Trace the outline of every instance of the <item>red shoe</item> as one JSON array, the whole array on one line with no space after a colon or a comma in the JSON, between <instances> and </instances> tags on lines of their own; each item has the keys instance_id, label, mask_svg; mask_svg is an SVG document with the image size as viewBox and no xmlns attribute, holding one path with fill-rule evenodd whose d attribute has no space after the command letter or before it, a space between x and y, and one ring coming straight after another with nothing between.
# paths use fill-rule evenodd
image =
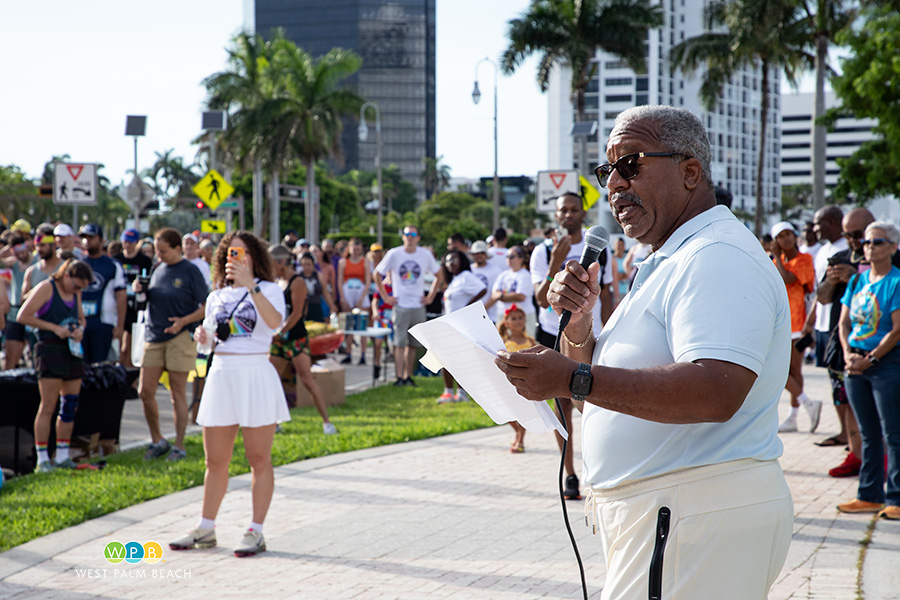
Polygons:
<instances>
[{"instance_id":1,"label":"red shoe","mask_svg":"<svg viewBox=\"0 0 900 600\"><path fill-rule=\"evenodd\" d=\"M829 476L837 478L850 477L858 475L861 467L861 461L854 453L850 452L842 463L836 467L829 470Z\"/></svg>"}]
</instances>

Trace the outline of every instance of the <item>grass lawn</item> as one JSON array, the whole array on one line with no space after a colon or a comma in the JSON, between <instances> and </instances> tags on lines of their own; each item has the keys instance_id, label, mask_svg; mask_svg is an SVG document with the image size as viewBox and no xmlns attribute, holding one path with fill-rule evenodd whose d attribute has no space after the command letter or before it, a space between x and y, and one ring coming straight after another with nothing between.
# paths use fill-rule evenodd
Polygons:
<instances>
[{"instance_id":1,"label":"grass lawn","mask_svg":"<svg viewBox=\"0 0 900 600\"><path fill-rule=\"evenodd\" d=\"M107 467L102 470L59 471L17 477L6 482L0 492L0 552L35 538L132 505L202 484L204 473L202 440L200 434L186 438L188 458L177 463L170 463L162 459L143 461L144 448L107 457ZM443 386L441 377L417 378L419 386L398 388L388 385L349 396L343 405L329 407L330 417L341 434L334 436L323 436L320 418L314 408L292 409L292 421L282 425L283 433L276 435L273 448L273 464L277 466L309 458L488 427L494 424L478 405L473 402L438 406L435 401ZM242 438L239 433L230 472L233 476L248 472L249 466L243 454Z\"/></svg>"}]
</instances>

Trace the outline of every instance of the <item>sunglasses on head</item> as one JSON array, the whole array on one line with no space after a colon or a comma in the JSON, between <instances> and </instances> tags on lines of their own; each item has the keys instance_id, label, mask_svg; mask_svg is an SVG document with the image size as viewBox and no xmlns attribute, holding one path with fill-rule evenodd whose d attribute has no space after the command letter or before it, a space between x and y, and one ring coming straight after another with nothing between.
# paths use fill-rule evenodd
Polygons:
<instances>
[{"instance_id":1,"label":"sunglasses on head","mask_svg":"<svg viewBox=\"0 0 900 600\"><path fill-rule=\"evenodd\" d=\"M864 234L864 230L857 230L848 232L846 231L842 232L843 237L849 239L853 239L857 240L863 238Z\"/></svg>"},{"instance_id":2,"label":"sunglasses on head","mask_svg":"<svg viewBox=\"0 0 900 600\"><path fill-rule=\"evenodd\" d=\"M880 246L887 243L890 243L890 241L884 238L875 238L871 239L867 239L861 240L861 244L865 246L870 245L876 246Z\"/></svg>"},{"instance_id":3,"label":"sunglasses on head","mask_svg":"<svg viewBox=\"0 0 900 600\"><path fill-rule=\"evenodd\" d=\"M624 179L629 180L634 179L639 173L639 165L638 160L642 158L653 157L661 157L682 156L686 159L692 158L688 155L680 152L638 152L623 156L614 163L606 163L598 166L593 170L601 187L606 187L613 170L616 170Z\"/></svg>"}]
</instances>

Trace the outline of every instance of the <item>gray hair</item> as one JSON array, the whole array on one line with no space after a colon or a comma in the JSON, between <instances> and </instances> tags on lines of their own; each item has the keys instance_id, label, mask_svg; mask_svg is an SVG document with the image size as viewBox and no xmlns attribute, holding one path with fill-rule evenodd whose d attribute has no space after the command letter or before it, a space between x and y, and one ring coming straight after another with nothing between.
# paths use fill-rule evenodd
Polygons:
<instances>
[{"instance_id":1,"label":"gray hair","mask_svg":"<svg viewBox=\"0 0 900 600\"><path fill-rule=\"evenodd\" d=\"M865 229L865 233L867 234L874 229L879 229L883 231L886 238L893 244L900 244L900 230L892 223L885 221L876 221L869 224Z\"/></svg>"},{"instance_id":2,"label":"gray hair","mask_svg":"<svg viewBox=\"0 0 900 600\"><path fill-rule=\"evenodd\" d=\"M707 132L701 120L693 113L685 109L664 105L642 105L625 110L615 118L615 128L624 127L633 122L648 120L659 124L660 141L667 151L683 153L700 161L703 177L709 186L713 186L711 171L711 151Z\"/></svg>"}]
</instances>

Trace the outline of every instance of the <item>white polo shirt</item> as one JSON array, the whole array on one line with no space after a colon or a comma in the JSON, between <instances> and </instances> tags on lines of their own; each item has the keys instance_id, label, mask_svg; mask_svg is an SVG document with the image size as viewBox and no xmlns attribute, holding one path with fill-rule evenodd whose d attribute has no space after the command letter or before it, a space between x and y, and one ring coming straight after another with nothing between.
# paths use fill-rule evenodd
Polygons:
<instances>
[{"instance_id":1,"label":"white polo shirt","mask_svg":"<svg viewBox=\"0 0 900 600\"><path fill-rule=\"evenodd\" d=\"M832 243L827 240L823 242L821 247L814 258L814 265L817 287L824 280L828 265L828 259L839 252L849 248L848 243L844 237L840 237L836 242ZM825 332L830 332L831 328L831 313L832 303L826 304L817 304L816 318L814 327L816 331Z\"/></svg>"},{"instance_id":2,"label":"white polo shirt","mask_svg":"<svg viewBox=\"0 0 900 600\"><path fill-rule=\"evenodd\" d=\"M787 376L790 346L790 309L782 278L753 235L725 207L717 206L700 214L677 229L660 249L643 261L632 288L607 323L594 348L593 363L627 369L653 368L675 363L711 359L734 363L753 371L758 377L739 410L727 423L667 424L654 422L585 404L582 427L584 479L589 485L606 489L626 482L667 473L675 470L742 459L773 460L782 454L783 446L777 435L778 420L777 407ZM716 402L715 396L701 401ZM604 384L595 379L594 386Z\"/></svg>"}]
</instances>

